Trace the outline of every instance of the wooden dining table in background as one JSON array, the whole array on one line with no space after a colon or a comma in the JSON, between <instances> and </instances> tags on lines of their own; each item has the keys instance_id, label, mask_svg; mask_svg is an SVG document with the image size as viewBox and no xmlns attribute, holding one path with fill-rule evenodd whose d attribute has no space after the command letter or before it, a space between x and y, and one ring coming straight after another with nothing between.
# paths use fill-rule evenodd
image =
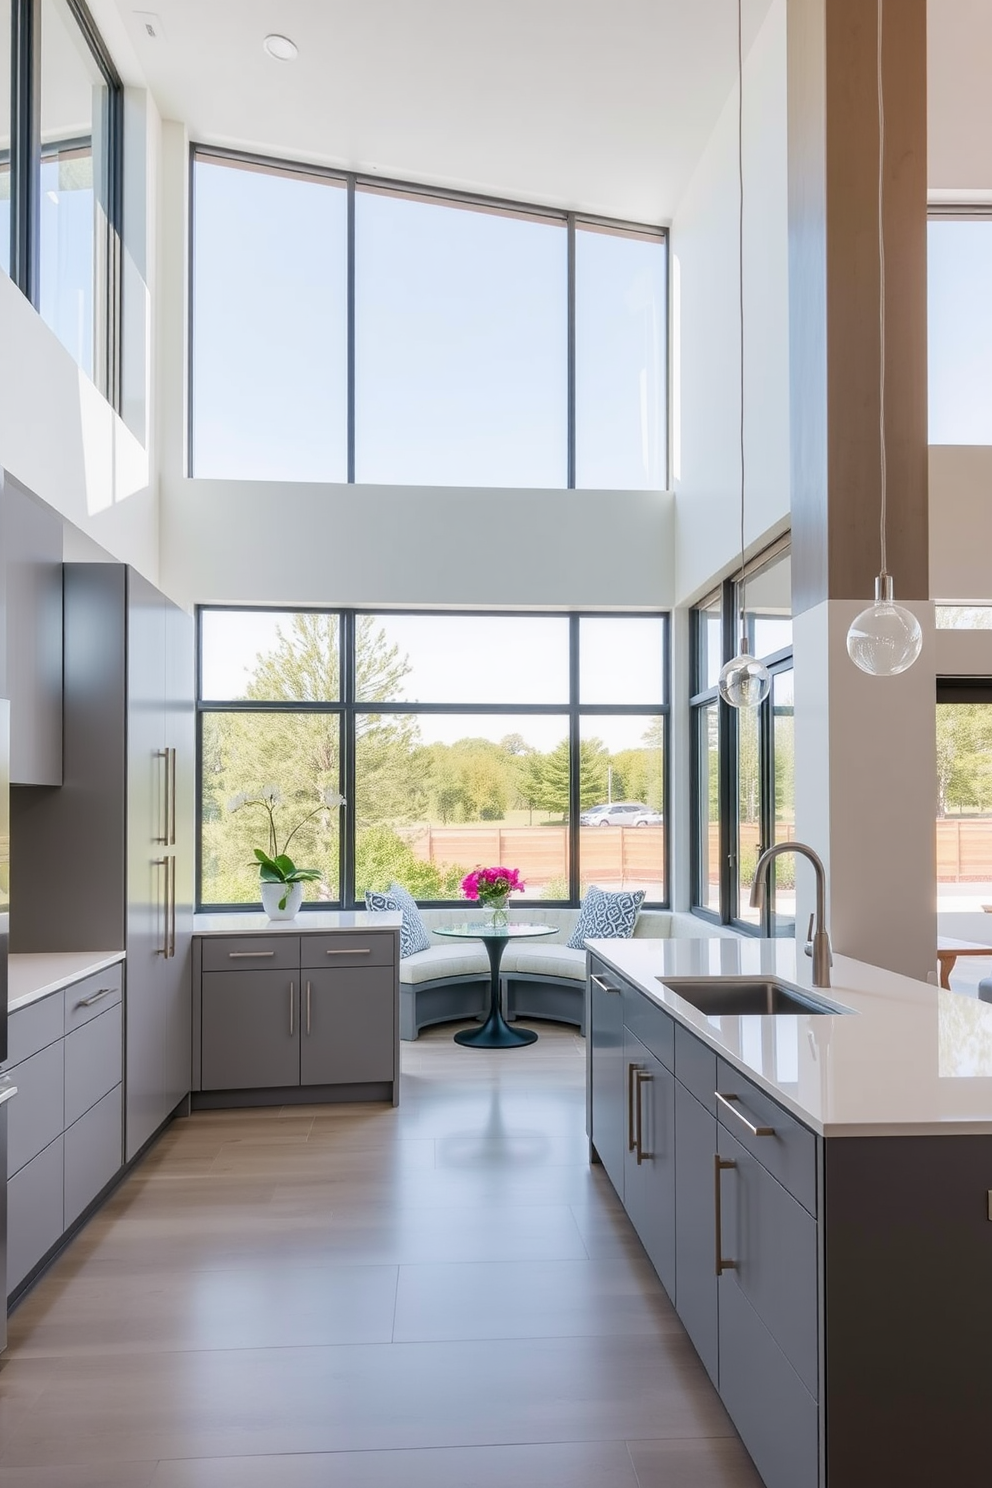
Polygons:
<instances>
[{"instance_id":1,"label":"wooden dining table in background","mask_svg":"<svg viewBox=\"0 0 992 1488\"><path fill-rule=\"evenodd\" d=\"M986 956L992 958L992 945L963 940L943 936L938 938L937 956L939 967L940 987L950 990L950 976L958 957Z\"/></svg>"}]
</instances>

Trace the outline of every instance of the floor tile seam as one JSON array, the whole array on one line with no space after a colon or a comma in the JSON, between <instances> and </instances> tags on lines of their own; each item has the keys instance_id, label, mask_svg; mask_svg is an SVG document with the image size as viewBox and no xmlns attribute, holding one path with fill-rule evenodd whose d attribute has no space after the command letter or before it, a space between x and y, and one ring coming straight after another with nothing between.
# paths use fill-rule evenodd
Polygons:
<instances>
[{"instance_id":1,"label":"floor tile seam","mask_svg":"<svg viewBox=\"0 0 992 1488\"><path fill-rule=\"evenodd\" d=\"M534 1441L530 1439L508 1442L424 1445L401 1447L361 1447L335 1448L312 1451L293 1451L259 1452L160 1457L154 1461L156 1466L194 1462L224 1463L252 1460L311 1458L330 1458L361 1455L380 1455L476 1451L489 1451L502 1448L513 1450L532 1448L555 1448L581 1446L593 1441L601 1445L624 1446L629 1451L629 1442L623 1436L604 1436L595 1438L568 1438ZM679 1438L660 1437L634 1439L648 1441L671 1441ZM153 1459L129 1459L138 1465L144 1466ZM707 1438L686 1438L693 1440L702 1440Z\"/></svg>"}]
</instances>

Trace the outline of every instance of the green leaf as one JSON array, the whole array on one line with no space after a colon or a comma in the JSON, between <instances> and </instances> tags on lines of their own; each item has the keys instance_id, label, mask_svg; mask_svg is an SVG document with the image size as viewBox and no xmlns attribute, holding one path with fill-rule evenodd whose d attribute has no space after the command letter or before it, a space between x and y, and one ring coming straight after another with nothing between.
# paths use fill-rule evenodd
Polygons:
<instances>
[{"instance_id":1,"label":"green leaf","mask_svg":"<svg viewBox=\"0 0 992 1488\"><path fill-rule=\"evenodd\" d=\"M289 876L296 871L294 862L289 856L283 853L276 856L274 862L283 876L285 881L290 881Z\"/></svg>"}]
</instances>

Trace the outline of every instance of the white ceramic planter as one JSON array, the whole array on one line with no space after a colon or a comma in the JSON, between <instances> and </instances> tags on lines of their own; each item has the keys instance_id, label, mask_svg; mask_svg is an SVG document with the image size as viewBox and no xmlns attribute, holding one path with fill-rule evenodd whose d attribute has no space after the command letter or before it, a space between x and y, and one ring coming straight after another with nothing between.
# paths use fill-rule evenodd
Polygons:
<instances>
[{"instance_id":1,"label":"white ceramic planter","mask_svg":"<svg viewBox=\"0 0 992 1488\"><path fill-rule=\"evenodd\" d=\"M261 883L261 894L263 909L270 920L289 920L295 918L301 906L303 895L303 884L299 882L288 885L278 883ZM279 900L286 894L286 908L279 908Z\"/></svg>"}]
</instances>

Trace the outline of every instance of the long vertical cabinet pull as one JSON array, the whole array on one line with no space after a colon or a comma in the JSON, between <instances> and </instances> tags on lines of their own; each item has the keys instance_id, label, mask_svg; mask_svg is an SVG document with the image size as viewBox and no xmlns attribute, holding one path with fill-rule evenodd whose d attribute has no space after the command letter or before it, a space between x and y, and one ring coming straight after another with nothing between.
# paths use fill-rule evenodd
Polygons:
<instances>
[{"instance_id":1,"label":"long vertical cabinet pull","mask_svg":"<svg viewBox=\"0 0 992 1488\"><path fill-rule=\"evenodd\" d=\"M159 833L153 840L161 845L170 846L170 750L166 748L154 752L154 758L163 761L161 806L162 814Z\"/></svg>"},{"instance_id":2,"label":"long vertical cabinet pull","mask_svg":"<svg viewBox=\"0 0 992 1488\"><path fill-rule=\"evenodd\" d=\"M174 746L167 750L169 758L168 775L168 845L176 846L176 800L177 750Z\"/></svg>"},{"instance_id":3,"label":"long vertical cabinet pull","mask_svg":"<svg viewBox=\"0 0 992 1488\"><path fill-rule=\"evenodd\" d=\"M157 954L161 954L164 959L169 959L170 953L170 860L168 856L158 859L153 859L152 864L157 869L161 869L164 875L164 892L162 900L162 944L158 949ZM156 894L156 913L158 896Z\"/></svg>"},{"instance_id":4,"label":"long vertical cabinet pull","mask_svg":"<svg viewBox=\"0 0 992 1488\"><path fill-rule=\"evenodd\" d=\"M177 911L176 906L176 870L177 866L175 853L169 857L170 869L169 877L170 881L170 892L169 896L170 916L169 959L174 958L176 954L177 937L176 930Z\"/></svg>"},{"instance_id":5,"label":"long vertical cabinet pull","mask_svg":"<svg viewBox=\"0 0 992 1488\"><path fill-rule=\"evenodd\" d=\"M715 1231L715 1269L717 1277L721 1276L724 1270L736 1269L736 1261L724 1258L722 1252L722 1191L721 1176L723 1171L737 1167L735 1161L722 1159L717 1152L714 1156L714 1209Z\"/></svg>"},{"instance_id":6,"label":"long vertical cabinet pull","mask_svg":"<svg viewBox=\"0 0 992 1488\"><path fill-rule=\"evenodd\" d=\"M634 1095L634 1085L637 1068L634 1063L630 1062L627 1067L627 1117L628 1151L633 1153L636 1149L635 1130Z\"/></svg>"},{"instance_id":7,"label":"long vertical cabinet pull","mask_svg":"<svg viewBox=\"0 0 992 1488\"><path fill-rule=\"evenodd\" d=\"M653 1157L653 1152L645 1152L643 1144L643 1134L644 1124L643 1120L642 1089L645 1084L650 1084L653 1076L648 1072L639 1068L635 1072L635 1112L636 1116L635 1139L636 1164L641 1165L644 1159Z\"/></svg>"},{"instance_id":8,"label":"long vertical cabinet pull","mask_svg":"<svg viewBox=\"0 0 992 1488\"><path fill-rule=\"evenodd\" d=\"M289 1036L293 1038L295 1031L295 981L289 982Z\"/></svg>"},{"instance_id":9,"label":"long vertical cabinet pull","mask_svg":"<svg viewBox=\"0 0 992 1488\"><path fill-rule=\"evenodd\" d=\"M306 986L306 1032L309 1037L311 1031L311 982L307 979Z\"/></svg>"}]
</instances>

